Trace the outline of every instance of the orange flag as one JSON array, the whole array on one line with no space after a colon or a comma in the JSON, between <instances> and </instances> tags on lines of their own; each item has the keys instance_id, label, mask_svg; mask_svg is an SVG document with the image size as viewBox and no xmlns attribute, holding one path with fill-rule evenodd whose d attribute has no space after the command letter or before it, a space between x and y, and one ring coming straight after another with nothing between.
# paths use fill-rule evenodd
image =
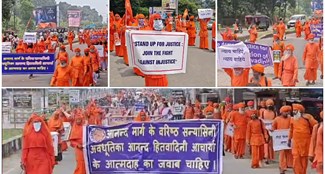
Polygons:
<instances>
[{"instance_id":1,"label":"orange flag","mask_svg":"<svg viewBox=\"0 0 325 174\"><path fill-rule=\"evenodd\" d=\"M133 14L131 5L130 0L125 0L125 13L127 16L127 20L129 20L133 21Z\"/></svg>"}]
</instances>

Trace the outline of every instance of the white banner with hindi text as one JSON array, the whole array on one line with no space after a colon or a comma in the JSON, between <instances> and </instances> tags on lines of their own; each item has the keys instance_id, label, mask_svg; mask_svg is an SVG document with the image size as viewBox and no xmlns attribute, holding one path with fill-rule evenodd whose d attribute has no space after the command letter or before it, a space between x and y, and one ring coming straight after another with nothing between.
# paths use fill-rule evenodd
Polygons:
<instances>
[{"instance_id":1,"label":"white banner with hindi text","mask_svg":"<svg viewBox=\"0 0 325 174\"><path fill-rule=\"evenodd\" d=\"M218 56L217 60L218 64L218 68L250 68L251 66L250 54L249 50L246 45L242 42L239 43L231 45L226 45L218 47Z\"/></svg>"},{"instance_id":2,"label":"white banner with hindi text","mask_svg":"<svg viewBox=\"0 0 325 174\"><path fill-rule=\"evenodd\" d=\"M291 149L291 147L288 147L288 141L289 133L289 129L286 129L282 130L274 130L272 134L273 141L273 145L274 151L284 150L289 149Z\"/></svg>"}]
</instances>

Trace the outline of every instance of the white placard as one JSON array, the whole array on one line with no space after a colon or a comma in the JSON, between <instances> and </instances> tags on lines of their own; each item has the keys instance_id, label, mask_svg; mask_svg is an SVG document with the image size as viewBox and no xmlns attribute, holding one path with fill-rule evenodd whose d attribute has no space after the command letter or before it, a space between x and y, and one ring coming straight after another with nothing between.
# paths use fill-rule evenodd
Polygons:
<instances>
[{"instance_id":1,"label":"white placard","mask_svg":"<svg viewBox=\"0 0 325 174\"><path fill-rule=\"evenodd\" d=\"M63 122L64 132L61 137L62 141L68 141L70 137L71 129L71 124L68 122Z\"/></svg>"},{"instance_id":2,"label":"white placard","mask_svg":"<svg viewBox=\"0 0 325 174\"><path fill-rule=\"evenodd\" d=\"M132 67L137 67L145 74L151 75L168 74L186 73L187 54L188 44L188 37L187 33L179 32L174 32L148 31L138 31L132 30L130 31L126 31L127 46L129 61L129 65Z\"/></svg>"},{"instance_id":3,"label":"white placard","mask_svg":"<svg viewBox=\"0 0 325 174\"><path fill-rule=\"evenodd\" d=\"M201 19L212 18L213 16L213 10L211 9L198 9L198 13L199 19Z\"/></svg>"},{"instance_id":4,"label":"white placard","mask_svg":"<svg viewBox=\"0 0 325 174\"><path fill-rule=\"evenodd\" d=\"M265 120L262 119L262 120L264 124L266 129L268 130L272 130L272 128L273 120L267 120L263 119Z\"/></svg>"},{"instance_id":5,"label":"white placard","mask_svg":"<svg viewBox=\"0 0 325 174\"><path fill-rule=\"evenodd\" d=\"M100 57L104 57L104 50L103 45L94 45L96 48L98 52L99 56Z\"/></svg>"},{"instance_id":6,"label":"white placard","mask_svg":"<svg viewBox=\"0 0 325 174\"><path fill-rule=\"evenodd\" d=\"M231 137L233 137L234 133L234 128L231 124L227 124L225 131L225 135L227 135Z\"/></svg>"},{"instance_id":7,"label":"white placard","mask_svg":"<svg viewBox=\"0 0 325 174\"><path fill-rule=\"evenodd\" d=\"M12 47L11 42L2 42L2 53L11 53L11 51Z\"/></svg>"},{"instance_id":8,"label":"white placard","mask_svg":"<svg viewBox=\"0 0 325 174\"><path fill-rule=\"evenodd\" d=\"M218 56L217 60L218 64L218 68L250 68L251 66L250 54L249 50L246 45L242 42L239 42L239 43L231 45L226 45L218 47Z\"/></svg>"},{"instance_id":9,"label":"white placard","mask_svg":"<svg viewBox=\"0 0 325 174\"><path fill-rule=\"evenodd\" d=\"M23 41L26 43L36 43L37 41L37 33L35 32L25 32L23 37Z\"/></svg>"},{"instance_id":10,"label":"white placard","mask_svg":"<svg viewBox=\"0 0 325 174\"><path fill-rule=\"evenodd\" d=\"M53 142L54 152L54 156L58 156L58 135L60 135L56 132L51 132L51 134Z\"/></svg>"},{"instance_id":11,"label":"white placard","mask_svg":"<svg viewBox=\"0 0 325 174\"><path fill-rule=\"evenodd\" d=\"M288 147L288 145L289 129L284 129L286 130L277 130L273 131L272 135L274 136L272 136L273 142L273 147L274 151L284 150L287 149L291 149L291 147Z\"/></svg>"},{"instance_id":12,"label":"white placard","mask_svg":"<svg viewBox=\"0 0 325 174\"><path fill-rule=\"evenodd\" d=\"M69 90L69 102L72 103L79 103L80 99L79 98L79 90Z\"/></svg>"}]
</instances>

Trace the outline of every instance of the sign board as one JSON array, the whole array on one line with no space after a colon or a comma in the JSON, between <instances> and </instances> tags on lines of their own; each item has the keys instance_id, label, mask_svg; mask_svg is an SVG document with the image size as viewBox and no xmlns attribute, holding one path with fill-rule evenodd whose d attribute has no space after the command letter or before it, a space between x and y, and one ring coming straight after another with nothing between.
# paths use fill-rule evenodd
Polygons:
<instances>
[{"instance_id":1,"label":"sign board","mask_svg":"<svg viewBox=\"0 0 325 174\"><path fill-rule=\"evenodd\" d=\"M249 50L246 45L242 42L240 42L233 45L226 45L218 47L218 58L217 60L219 69L220 68L250 68L251 66L250 54Z\"/></svg>"},{"instance_id":2,"label":"sign board","mask_svg":"<svg viewBox=\"0 0 325 174\"><path fill-rule=\"evenodd\" d=\"M292 148L287 146L288 143L289 131L288 129L284 130L274 130L272 134L273 144L273 149L276 151L290 149Z\"/></svg>"},{"instance_id":3,"label":"sign board","mask_svg":"<svg viewBox=\"0 0 325 174\"><path fill-rule=\"evenodd\" d=\"M28 43L36 43L37 41L37 32L25 32L23 38L23 42Z\"/></svg>"},{"instance_id":4,"label":"sign board","mask_svg":"<svg viewBox=\"0 0 325 174\"><path fill-rule=\"evenodd\" d=\"M14 108L32 108L32 95L16 94L17 95L13 95L13 104Z\"/></svg>"},{"instance_id":5,"label":"sign board","mask_svg":"<svg viewBox=\"0 0 325 174\"><path fill-rule=\"evenodd\" d=\"M62 140L63 141L68 141L70 136L71 130L72 128L70 122L63 122L64 131L64 135L63 133L61 138Z\"/></svg>"},{"instance_id":6,"label":"sign board","mask_svg":"<svg viewBox=\"0 0 325 174\"><path fill-rule=\"evenodd\" d=\"M203 19L210 18L210 20L213 16L213 10L211 9L198 9L198 13L199 19Z\"/></svg>"},{"instance_id":7,"label":"sign board","mask_svg":"<svg viewBox=\"0 0 325 174\"><path fill-rule=\"evenodd\" d=\"M68 17L68 23L69 27L80 27L81 19L81 11L79 10L69 10L67 11Z\"/></svg>"},{"instance_id":8,"label":"sign board","mask_svg":"<svg viewBox=\"0 0 325 174\"><path fill-rule=\"evenodd\" d=\"M19 74L53 74L55 69L55 54L46 53L38 54L9 54L5 53L3 54L2 55L2 74L4 75Z\"/></svg>"},{"instance_id":9,"label":"sign board","mask_svg":"<svg viewBox=\"0 0 325 174\"><path fill-rule=\"evenodd\" d=\"M57 23L57 6L44 6L42 7L36 8L33 12L36 23L36 25L40 24L41 23Z\"/></svg>"},{"instance_id":10,"label":"sign board","mask_svg":"<svg viewBox=\"0 0 325 174\"><path fill-rule=\"evenodd\" d=\"M11 51L12 47L11 42L2 42L2 53L11 53Z\"/></svg>"},{"instance_id":11,"label":"sign board","mask_svg":"<svg viewBox=\"0 0 325 174\"><path fill-rule=\"evenodd\" d=\"M104 50L103 45L94 45L96 48L98 52L99 56L100 57L104 57Z\"/></svg>"},{"instance_id":12,"label":"sign board","mask_svg":"<svg viewBox=\"0 0 325 174\"><path fill-rule=\"evenodd\" d=\"M172 9L176 9L177 5L177 1L179 0L162 0L162 8Z\"/></svg>"},{"instance_id":13,"label":"sign board","mask_svg":"<svg viewBox=\"0 0 325 174\"><path fill-rule=\"evenodd\" d=\"M280 54L281 56L281 51L279 50L273 50L273 62L276 63L280 63L281 61L281 57Z\"/></svg>"},{"instance_id":14,"label":"sign board","mask_svg":"<svg viewBox=\"0 0 325 174\"><path fill-rule=\"evenodd\" d=\"M180 98L185 96L184 91L182 90L173 90L172 92L172 96L175 98Z\"/></svg>"},{"instance_id":15,"label":"sign board","mask_svg":"<svg viewBox=\"0 0 325 174\"><path fill-rule=\"evenodd\" d=\"M79 90L69 90L69 102L72 103L79 103L80 101Z\"/></svg>"},{"instance_id":16,"label":"sign board","mask_svg":"<svg viewBox=\"0 0 325 174\"><path fill-rule=\"evenodd\" d=\"M150 75L186 73L187 54L188 46L188 37L187 33L179 32L175 33L175 32L146 31L138 31L133 30L129 31L126 31L126 39L129 61L129 66L138 68L145 74Z\"/></svg>"},{"instance_id":17,"label":"sign board","mask_svg":"<svg viewBox=\"0 0 325 174\"><path fill-rule=\"evenodd\" d=\"M114 173L139 173L140 170L142 174L157 173L171 173L186 174L193 173L197 174L201 173L208 174L222 174L223 156L222 157L223 141L223 125L222 120L196 120L192 121L166 122L131 123L109 127L99 126L84 126L84 139L83 141L86 146L84 149L84 156L87 173L95 174Z\"/></svg>"},{"instance_id":18,"label":"sign board","mask_svg":"<svg viewBox=\"0 0 325 174\"><path fill-rule=\"evenodd\" d=\"M227 124L225 131L225 135L227 135L231 137L233 137L234 133L234 128L231 124Z\"/></svg>"},{"instance_id":19,"label":"sign board","mask_svg":"<svg viewBox=\"0 0 325 174\"><path fill-rule=\"evenodd\" d=\"M56 132L51 132L51 134L53 142L54 152L54 156L58 156L58 135L60 135Z\"/></svg>"}]
</instances>

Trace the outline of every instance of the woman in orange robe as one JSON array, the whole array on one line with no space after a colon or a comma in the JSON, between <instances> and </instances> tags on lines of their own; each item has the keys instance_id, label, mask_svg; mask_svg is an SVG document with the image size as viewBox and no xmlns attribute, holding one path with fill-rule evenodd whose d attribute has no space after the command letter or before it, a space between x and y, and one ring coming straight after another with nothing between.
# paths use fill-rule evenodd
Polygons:
<instances>
[{"instance_id":1,"label":"woman in orange robe","mask_svg":"<svg viewBox=\"0 0 325 174\"><path fill-rule=\"evenodd\" d=\"M85 54L83 58L84 60L84 77L83 86L91 86L93 83L93 75L92 64L89 54L90 50L91 49L87 48L84 50L84 54Z\"/></svg>"},{"instance_id":2,"label":"woman in orange robe","mask_svg":"<svg viewBox=\"0 0 325 174\"><path fill-rule=\"evenodd\" d=\"M210 20L210 18L206 18L208 19L199 19L200 26L200 30L199 34L200 38L200 44L199 48L202 49L207 49L209 48L208 43L208 34L207 25Z\"/></svg>"},{"instance_id":3,"label":"woman in orange robe","mask_svg":"<svg viewBox=\"0 0 325 174\"><path fill-rule=\"evenodd\" d=\"M196 26L194 20L194 16L192 16L191 15L190 20L187 24L187 30L189 37L188 46L195 46L196 32Z\"/></svg>"},{"instance_id":4,"label":"woman in orange robe","mask_svg":"<svg viewBox=\"0 0 325 174\"><path fill-rule=\"evenodd\" d=\"M52 174L55 163L54 153L53 142L50 132L42 118L36 114L32 114L25 126L23 132L23 140L21 160L22 166L27 174Z\"/></svg>"}]
</instances>

